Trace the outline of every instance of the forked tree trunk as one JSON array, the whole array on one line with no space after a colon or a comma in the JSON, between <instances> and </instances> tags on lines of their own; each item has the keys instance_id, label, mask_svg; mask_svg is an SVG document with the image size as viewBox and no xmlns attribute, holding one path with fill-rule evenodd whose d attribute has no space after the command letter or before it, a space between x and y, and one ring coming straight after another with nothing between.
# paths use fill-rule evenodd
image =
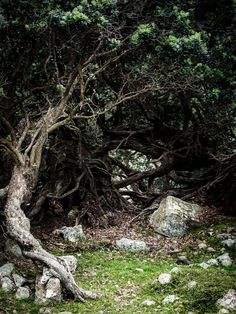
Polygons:
<instances>
[{"instance_id":1,"label":"forked tree trunk","mask_svg":"<svg viewBox=\"0 0 236 314\"><path fill-rule=\"evenodd\" d=\"M75 298L82 301L86 298L96 298L96 295L88 291L82 289L78 287L65 261L49 253L44 249L42 247L40 243L30 232L30 222L21 207L25 203L30 201L32 190L36 181L37 174L30 168L21 165L21 166L16 165L13 171L9 186L8 194L5 207L6 223L9 236L19 243L22 249L24 256L39 261L45 265L48 266L52 274L60 279L65 288L73 294Z\"/></svg>"}]
</instances>

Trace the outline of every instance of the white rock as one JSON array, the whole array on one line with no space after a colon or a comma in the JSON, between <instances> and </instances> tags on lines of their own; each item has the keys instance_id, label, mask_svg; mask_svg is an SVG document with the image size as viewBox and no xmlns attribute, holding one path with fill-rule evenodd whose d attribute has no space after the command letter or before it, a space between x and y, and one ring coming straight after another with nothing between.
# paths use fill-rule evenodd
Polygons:
<instances>
[{"instance_id":1,"label":"white rock","mask_svg":"<svg viewBox=\"0 0 236 314\"><path fill-rule=\"evenodd\" d=\"M140 268L139 268L134 269L138 272L144 272L144 270Z\"/></svg>"},{"instance_id":2,"label":"white rock","mask_svg":"<svg viewBox=\"0 0 236 314\"><path fill-rule=\"evenodd\" d=\"M203 242L199 244L198 247L200 249L206 249L207 247L206 243Z\"/></svg>"},{"instance_id":3,"label":"white rock","mask_svg":"<svg viewBox=\"0 0 236 314\"><path fill-rule=\"evenodd\" d=\"M30 289L27 287L19 287L17 290L15 295L16 299L22 300L24 299L28 299L30 295Z\"/></svg>"},{"instance_id":4,"label":"white rock","mask_svg":"<svg viewBox=\"0 0 236 314\"><path fill-rule=\"evenodd\" d=\"M207 247L207 251L210 252L215 252L215 249L211 247Z\"/></svg>"},{"instance_id":5,"label":"white rock","mask_svg":"<svg viewBox=\"0 0 236 314\"><path fill-rule=\"evenodd\" d=\"M177 299L175 295L168 295L162 302L162 304L172 303L176 301Z\"/></svg>"},{"instance_id":6,"label":"white rock","mask_svg":"<svg viewBox=\"0 0 236 314\"><path fill-rule=\"evenodd\" d=\"M73 227L69 227L65 226L60 229L57 229L52 233L62 235L66 241L74 243L77 243L81 241L86 240L86 237L83 231L82 226L83 225L77 225Z\"/></svg>"},{"instance_id":7,"label":"white rock","mask_svg":"<svg viewBox=\"0 0 236 314\"><path fill-rule=\"evenodd\" d=\"M232 261L229 255L229 253L226 253L218 257L217 256L217 260L221 263L222 266L230 266L232 265Z\"/></svg>"},{"instance_id":8,"label":"white rock","mask_svg":"<svg viewBox=\"0 0 236 314\"><path fill-rule=\"evenodd\" d=\"M141 305L146 306L150 306L155 305L156 302L152 300L146 300L142 302Z\"/></svg>"},{"instance_id":9,"label":"white rock","mask_svg":"<svg viewBox=\"0 0 236 314\"><path fill-rule=\"evenodd\" d=\"M216 237L217 240L224 240L228 239L229 235L230 234L217 234Z\"/></svg>"},{"instance_id":10,"label":"white rock","mask_svg":"<svg viewBox=\"0 0 236 314\"><path fill-rule=\"evenodd\" d=\"M36 277L35 288L35 302L39 304L46 304L52 302L56 303L57 302L61 302L62 300L62 290L60 282L61 281L57 278L53 277L49 278L47 282L45 284L45 282L41 280L42 275L40 275Z\"/></svg>"},{"instance_id":11,"label":"white rock","mask_svg":"<svg viewBox=\"0 0 236 314\"><path fill-rule=\"evenodd\" d=\"M219 264L217 260L218 259L209 259L206 263L211 266L218 266Z\"/></svg>"},{"instance_id":12,"label":"white rock","mask_svg":"<svg viewBox=\"0 0 236 314\"><path fill-rule=\"evenodd\" d=\"M131 240L126 238L122 238L122 239L116 241L116 243L117 247L118 247L125 250L135 252L142 251L146 251L148 249L146 243L144 241L138 240Z\"/></svg>"},{"instance_id":13,"label":"white rock","mask_svg":"<svg viewBox=\"0 0 236 314\"><path fill-rule=\"evenodd\" d=\"M208 269L206 268L210 267L210 265L204 262L201 263L197 265L204 269Z\"/></svg>"},{"instance_id":14,"label":"white rock","mask_svg":"<svg viewBox=\"0 0 236 314\"><path fill-rule=\"evenodd\" d=\"M195 204L193 204L183 201L182 200L172 196L169 196L162 200L158 208L150 217L150 225L156 232L166 236L176 236L185 234L188 230L190 225L195 223L199 223L198 215L201 211L201 207ZM156 208L155 204L150 206L152 210Z\"/></svg>"},{"instance_id":15,"label":"white rock","mask_svg":"<svg viewBox=\"0 0 236 314\"><path fill-rule=\"evenodd\" d=\"M172 273L180 273L181 271L181 269L177 267L175 267L169 272Z\"/></svg>"},{"instance_id":16,"label":"white rock","mask_svg":"<svg viewBox=\"0 0 236 314\"><path fill-rule=\"evenodd\" d=\"M171 278L171 274L167 273L163 273L159 275L158 280L161 284L166 284L170 283L172 276Z\"/></svg>"},{"instance_id":17,"label":"white rock","mask_svg":"<svg viewBox=\"0 0 236 314\"><path fill-rule=\"evenodd\" d=\"M18 287L21 287L26 281L27 280L23 277L17 274L13 274L12 276L15 284L17 288Z\"/></svg>"},{"instance_id":18,"label":"white rock","mask_svg":"<svg viewBox=\"0 0 236 314\"><path fill-rule=\"evenodd\" d=\"M50 300L50 302L61 302L62 300L62 290L60 280L57 278L50 278L46 286L46 299Z\"/></svg>"},{"instance_id":19,"label":"white rock","mask_svg":"<svg viewBox=\"0 0 236 314\"><path fill-rule=\"evenodd\" d=\"M223 308L219 310L217 314L226 314L230 313L229 310Z\"/></svg>"},{"instance_id":20,"label":"white rock","mask_svg":"<svg viewBox=\"0 0 236 314\"><path fill-rule=\"evenodd\" d=\"M4 264L4 265L0 267L0 278L10 276L14 269L14 264L10 263L8 263Z\"/></svg>"},{"instance_id":21,"label":"white rock","mask_svg":"<svg viewBox=\"0 0 236 314\"><path fill-rule=\"evenodd\" d=\"M4 292L8 292L13 291L15 287L13 281L8 277L4 277L0 279L0 281L1 287Z\"/></svg>"},{"instance_id":22,"label":"white rock","mask_svg":"<svg viewBox=\"0 0 236 314\"><path fill-rule=\"evenodd\" d=\"M55 309L51 307L43 307L39 309L39 314L54 314L55 313Z\"/></svg>"},{"instance_id":23,"label":"white rock","mask_svg":"<svg viewBox=\"0 0 236 314\"><path fill-rule=\"evenodd\" d=\"M236 241L232 239L228 239L221 242L221 243L226 246L230 248L233 247L235 247L236 243Z\"/></svg>"},{"instance_id":24,"label":"white rock","mask_svg":"<svg viewBox=\"0 0 236 314\"><path fill-rule=\"evenodd\" d=\"M217 304L227 309L231 310L235 310L236 308L236 291L234 289L230 289L222 298L217 301Z\"/></svg>"},{"instance_id":25,"label":"white rock","mask_svg":"<svg viewBox=\"0 0 236 314\"><path fill-rule=\"evenodd\" d=\"M187 284L188 288L191 288L189 289L196 287L197 283L196 281L191 281Z\"/></svg>"}]
</instances>

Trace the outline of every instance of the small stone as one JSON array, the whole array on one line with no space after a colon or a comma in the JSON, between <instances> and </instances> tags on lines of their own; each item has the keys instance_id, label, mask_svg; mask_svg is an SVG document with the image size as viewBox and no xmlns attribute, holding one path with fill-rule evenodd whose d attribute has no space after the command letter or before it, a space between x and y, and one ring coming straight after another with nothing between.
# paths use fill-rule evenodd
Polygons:
<instances>
[{"instance_id":1,"label":"small stone","mask_svg":"<svg viewBox=\"0 0 236 314\"><path fill-rule=\"evenodd\" d=\"M0 279L1 287L3 291L8 292L13 291L15 287L13 281L8 277L4 277Z\"/></svg>"},{"instance_id":2,"label":"small stone","mask_svg":"<svg viewBox=\"0 0 236 314\"><path fill-rule=\"evenodd\" d=\"M15 284L17 288L18 287L21 287L26 281L27 280L23 277L17 274L13 274L12 276Z\"/></svg>"},{"instance_id":3,"label":"small stone","mask_svg":"<svg viewBox=\"0 0 236 314\"><path fill-rule=\"evenodd\" d=\"M236 241L232 239L226 239L228 240L223 240L221 243L226 246L230 248L235 247L236 243Z\"/></svg>"},{"instance_id":4,"label":"small stone","mask_svg":"<svg viewBox=\"0 0 236 314\"><path fill-rule=\"evenodd\" d=\"M72 312L66 312L68 311L64 312L60 312L57 314L72 314Z\"/></svg>"},{"instance_id":5,"label":"small stone","mask_svg":"<svg viewBox=\"0 0 236 314\"><path fill-rule=\"evenodd\" d=\"M86 240L87 238L83 231L82 226L83 225L77 225L73 227L71 227L63 226L61 229L57 229L52 233L62 235L66 241L74 243L78 243L78 242Z\"/></svg>"},{"instance_id":6,"label":"small stone","mask_svg":"<svg viewBox=\"0 0 236 314\"><path fill-rule=\"evenodd\" d=\"M24 299L28 299L30 295L30 291L28 287L19 287L17 290L15 295L16 299L22 300Z\"/></svg>"},{"instance_id":7,"label":"small stone","mask_svg":"<svg viewBox=\"0 0 236 314\"><path fill-rule=\"evenodd\" d=\"M10 276L14 269L14 264L10 263L8 263L4 264L4 265L0 267L0 278Z\"/></svg>"},{"instance_id":8,"label":"small stone","mask_svg":"<svg viewBox=\"0 0 236 314\"><path fill-rule=\"evenodd\" d=\"M216 237L217 240L224 240L228 239L229 235L227 234L217 234Z\"/></svg>"},{"instance_id":9,"label":"small stone","mask_svg":"<svg viewBox=\"0 0 236 314\"><path fill-rule=\"evenodd\" d=\"M236 291L234 289L230 289L223 297L217 301L217 304L227 309L232 310L230 309L235 310L236 308Z\"/></svg>"},{"instance_id":10,"label":"small stone","mask_svg":"<svg viewBox=\"0 0 236 314\"><path fill-rule=\"evenodd\" d=\"M221 263L222 266L228 267L226 266L230 266L232 265L232 261L229 255L229 253L226 253L218 257L217 256L217 260Z\"/></svg>"},{"instance_id":11,"label":"small stone","mask_svg":"<svg viewBox=\"0 0 236 314\"><path fill-rule=\"evenodd\" d=\"M43 282L42 281L41 279L42 275L38 275L36 278L35 287L35 302L39 304L46 304L50 302L55 302L53 303L61 302L62 300L62 291L60 281L58 278L52 277L48 279L47 283Z\"/></svg>"},{"instance_id":12,"label":"small stone","mask_svg":"<svg viewBox=\"0 0 236 314\"><path fill-rule=\"evenodd\" d=\"M187 284L188 288L191 288L189 289L196 287L197 283L196 281L191 281Z\"/></svg>"},{"instance_id":13,"label":"small stone","mask_svg":"<svg viewBox=\"0 0 236 314\"><path fill-rule=\"evenodd\" d=\"M217 260L218 259L209 259L206 263L211 266L218 266L219 264Z\"/></svg>"},{"instance_id":14,"label":"small stone","mask_svg":"<svg viewBox=\"0 0 236 314\"><path fill-rule=\"evenodd\" d=\"M176 299L177 299L175 295L168 295L162 302L162 304L172 303L176 301Z\"/></svg>"},{"instance_id":15,"label":"small stone","mask_svg":"<svg viewBox=\"0 0 236 314\"><path fill-rule=\"evenodd\" d=\"M172 273L180 273L181 271L181 269L177 267L175 267L169 272Z\"/></svg>"},{"instance_id":16,"label":"small stone","mask_svg":"<svg viewBox=\"0 0 236 314\"><path fill-rule=\"evenodd\" d=\"M146 243L144 241L138 240L131 240L126 238L122 238L122 239L116 241L116 246L124 250L134 252L142 251L146 251L148 249Z\"/></svg>"},{"instance_id":17,"label":"small stone","mask_svg":"<svg viewBox=\"0 0 236 314\"><path fill-rule=\"evenodd\" d=\"M166 284L170 283L172 276L171 278L171 274L165 273L163 273L159 275L158 280L161 284Z\"/></svg>"},{"instance_id":18,"label":"small stone","mask_svg":"<svg viewBox=\"0 0 236 314\"><path fill-rule=\"evenodd\" d=\"M139 268L134 269L138 272L144 272L144 270L140 268Z\"/></svg>"},{"instance_id":19,"label":"small stone","mask_svg":"<svg viewBox=\"0 0 236 314\"><path fill-rule=\"evenodd\" d=\"M210 265L204 262L203 262L199 264L198 264L201 268L206 269L209 267L210 267Z\"/></svg>"},{"instance_id":20,"label":"small stone","mask_svg":"<svg viewBox=\"0 0 236 314\"><path fill-rule=\"evenodd\" d=\"M146 300L142 302L141 305L146 306L150 306L155 305L156 302L152 300Z\"/></svg>"},{"instance_id":21,"label":"small stone","mask_svg":"<svg viewBox=\"0 0 236 314\"><path fill-rule=\"evenodd\" d=\"M227 229L227 233L231 234L232 233L236 232L236 228L234 227L228 227Z\"/></svg>"},{"instance_id":22,"label":"small stone","mask_svg":"<svg viewBox=\"0 0 236 314\"><path fill-rule=\"evenodd\" d=\"M177 262L179 264L183 264L188 265L192 263L187 259L187 257L183 255L181 256L179 256Z\"/></svg>"},{"instance_id":23,"label":"small stone","mask_svg":"<svg viewBox=\"0 0 236 314\"><path fill-rule=\"evenodd\" d=\"M198 247L200 249L206 249L207 247L206 243L203 242L199 244Z\"/></svg>"},{"instance_id":24,"label":"small stone","mask_svg":"<svg viewBox=\"0 0 236 314\"><path fill-rule=\"evenodd\" d=\"M55 313L55 309L52 307L43 307L39 309L39 314L51 314Z\"/></svg>"},{"instance_id":25,"label":"small stone","mask_svg":"<svg viewBox=\"0 0 236 314\"><path fill-rule=\"evenodd\" d=\"M230 313L229 310L223 308L219 310L217 314L226 314Z\"/></svg>"},{"instance_id":26,"label":"small stone","mask_svg":"<svg viewBox=\"0 0 236 314\"><path fill-rule=\"evenodd\" d=\"M60 280L57 278L50 278L46 286L46 299L47 299L51 301L57 302L61 302L62 300L62 296Z\"/></svg>"},{"instance_id":27,"label":"small stone","mask_svg":"<svg viewBox=\"0 0 236 314\"><path fill-rule=\"evenodd\" d=\"M207 251L210 252L214 253L215 251L215 249L211 247L207 247Z\"/></svg>"},{"instance_id":28,"label":"small stone","mask_svg":"<svg viewBox=\"0 0 236 314\"><path fill-rule=\"evenodd\" d=\"M212 258L208 260L207 263L208 265L213 266L218 266L219 264L217 260L218 259Z\"/></svg>"}]
</instances>

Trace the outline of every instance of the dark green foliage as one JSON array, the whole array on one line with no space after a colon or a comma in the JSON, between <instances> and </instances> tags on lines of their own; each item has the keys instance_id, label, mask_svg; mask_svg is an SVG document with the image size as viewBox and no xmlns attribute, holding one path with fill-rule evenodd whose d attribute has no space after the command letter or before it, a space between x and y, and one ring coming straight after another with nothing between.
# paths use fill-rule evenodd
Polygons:
<instances>
[{"instance_id":1,"label":"dark green foliage","mask_svg":"<svg viewBox=\"0 0 236 314\"><path fill-rule=\"evenodd\" d=\"M234 207L232 195L235 188L235 118L236 114L235 95L235 5L233 1L139 1L135 3L131 1L106 0L56 1L17 1L12 7L12 1L2 0L0 6L0 30L1 34L0 53L0 114L10 122L17 134L21 134L25 121L25 113L29 114L30 122L35 123L51 104L55 107L65 91L68 79L75 69L83 69L84 80L90 79L83 94L83 87L80 83L75 90L66 109L66 113L71 114L73 122L50 135L47 145L48 149L44 156L44 170L52 173L65 166L68 173L74 173L67 168L73 168L76 162L82 158L100 158L106 165L108 172L112 173L113 166L108 153L118 147L123 151L127 149L145 155L145 159L160 159L164 169L145 175L137 180L141 191L149 196L158 184L160 191L190 198L197 195L201 201L206 201L211 205L224 206L228 212L232 212ZM138 94L135 98L125 100L115 106L118 97L138 92L148 86L147 92ZM76 113L87 117L95 115L95 119L73 119L76 105L78 108ZM0 136L9 139L9 131L1 122ZM121 172L122 178L129 179L136 172L131 169L126 173L123 168ZM58 146L67 145L67 156L62 158ZM82 145L87 155L82 157L75 148ZM50 162L57 155L58 163L52 168ZM45 177L41 176L41 185L45 185ZM5 179L4 186L7 182L8 176L4 173ZM158 167L154 163L149 170ZM164 176L163 181L155 178ZM76 172L76 176L81 175L81 171ZM29 144L26 138L25 147ZM104 110L105 114L97 114Z\"/></svg>"}]
</instances>

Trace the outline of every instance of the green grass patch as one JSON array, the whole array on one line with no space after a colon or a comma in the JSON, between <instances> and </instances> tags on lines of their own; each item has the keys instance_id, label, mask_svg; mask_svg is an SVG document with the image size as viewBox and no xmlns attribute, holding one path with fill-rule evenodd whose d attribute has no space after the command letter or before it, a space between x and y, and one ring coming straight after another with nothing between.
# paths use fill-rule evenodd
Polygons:
<instances>
[{"instance_id":1,"label":"green grass patch","mask_svg":"<svg viewBox=\"0 0 236 314\"><path fill-rule=\"evenodd\" d=\"M187 310L192 311L195 313L216 313L217 310L216 305L216 301L220 298L230 289L236 289L236 278L235 267L223 268L211 267L207 269L203 269L195 267L183 267L180 273L174 274L170 283L166 285L162 285L156 280L152 283L151 287L155 293L167 295L172 294L176 295L179 299L179 305L178 307L181 313ZM191 288L188 287L188 282L194 281L197 283L195 287Z\"/></svg>"}]
</instances>

